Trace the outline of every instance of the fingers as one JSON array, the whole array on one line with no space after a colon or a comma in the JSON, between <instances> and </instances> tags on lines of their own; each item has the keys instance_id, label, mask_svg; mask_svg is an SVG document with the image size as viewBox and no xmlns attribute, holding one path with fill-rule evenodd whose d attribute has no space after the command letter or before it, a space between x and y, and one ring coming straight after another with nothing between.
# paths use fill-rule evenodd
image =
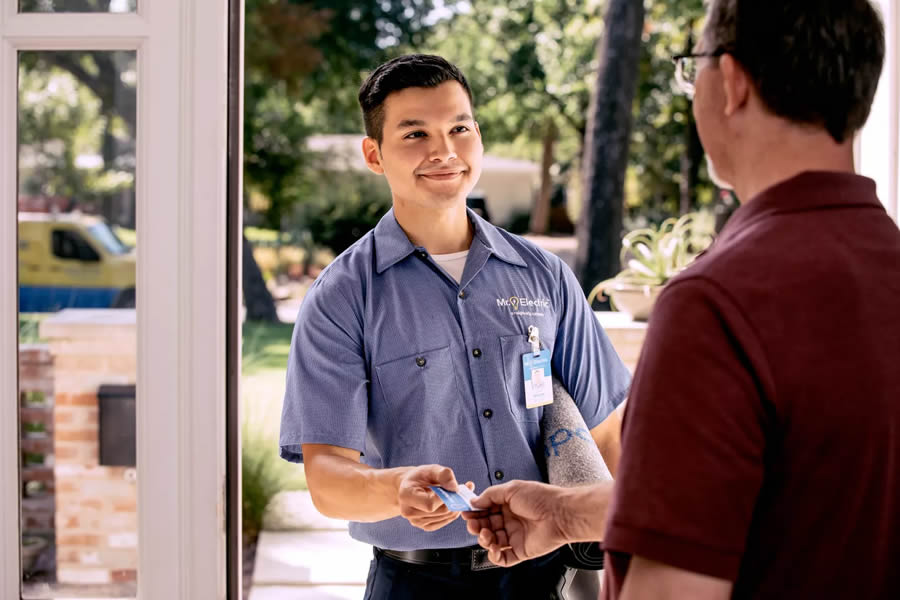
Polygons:
<instances>
[{"instance_id":1,"label":"fingers","mask_svg":"<svg viewBox=\"0 0 900 600\"><path fill-rule=\"evenodd\" d=\"M413 470L410 474L410 479L417 485L424 488L433 485L441 486L450 491L457 491L458 485L452 469L439 465L424 465Z\"/></svg>"},{"instance_id":2,"label":"fingers","mask_svg":"<svg viewBox=\"0 0 900 600\"><path fill-rule=\"evenodd\" d=\"M438 517L430 516L418 517L410 520L410 523L416 527L424 530L425 531L435 531L448 525L454 521L459 517L460 513L456 512L449 512L445 515L437 516Z\"/></svg>"},{"instance_id":3,"label":"fingers","mask_svg":"<svg viewBox=\"0 0 900 600\"><path fill-rule=\"evenodd\" d=\"M500 506L507 504L515 489L517 482L511 482L509 483L490 487L485 490L475 499L471 503L474 509L490 509L495 506Z\"/></svg>"}]
</instances>

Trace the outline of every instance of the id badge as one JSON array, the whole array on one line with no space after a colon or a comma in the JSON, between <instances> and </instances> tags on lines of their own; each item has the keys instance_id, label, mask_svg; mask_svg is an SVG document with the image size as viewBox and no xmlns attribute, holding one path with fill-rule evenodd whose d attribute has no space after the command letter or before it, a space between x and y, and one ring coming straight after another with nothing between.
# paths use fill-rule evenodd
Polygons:
<instances>
[{"instance_id":1,"label":"id badge","mask_svg":"<svg viewBox=\"0 0 900 600\"><path fill-rule=\"evenodd\" d=\"M532 352L525 353L522 357L523 367L526 408L530 409L553 403L550 351L545 348L536 355Z\"/></svg>"}]
</instances>

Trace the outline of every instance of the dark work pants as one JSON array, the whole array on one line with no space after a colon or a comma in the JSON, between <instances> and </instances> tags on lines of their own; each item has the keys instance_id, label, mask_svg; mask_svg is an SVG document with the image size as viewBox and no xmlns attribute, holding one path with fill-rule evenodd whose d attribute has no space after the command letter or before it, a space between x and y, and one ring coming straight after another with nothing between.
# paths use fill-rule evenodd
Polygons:
<instances>
[{"instance_id":1,"label":"dark work pants","mask_svg":"<svg viewBox=\"0 0 900 600\"><path fill-rule=\"evenodd\" d=\"M375 556L370 567L364 600L557 600L556 588L566 570L557 552L510 568L498 568L473 572L465 565L424 565L410 564L390 557L375 548Z\"/></svg>"}]
</instances>

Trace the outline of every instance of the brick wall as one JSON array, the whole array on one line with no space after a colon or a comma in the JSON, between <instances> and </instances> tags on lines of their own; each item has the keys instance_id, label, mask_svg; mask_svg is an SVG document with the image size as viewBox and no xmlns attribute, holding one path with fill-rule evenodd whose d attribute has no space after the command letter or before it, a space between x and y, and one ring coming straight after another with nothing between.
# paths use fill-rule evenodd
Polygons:
<instances>
[{"instance_id":1,"label":"brick wall","mask_svg":"<svg viewBox=\"0 0 900 600\"><path fill-rule=\"evenodd\" d=\"M56 528L57 580L61 583L100 584L136 581L137 564L137 516L136 471L132 468L99 465L99 413L98 390L102 384L134 385L136 378L136 336L134 310L68 310L63 311L41 323L41 337L47 341L54 360L54 470L56 490L55 524Z\"/></svg>"}]
</instances>

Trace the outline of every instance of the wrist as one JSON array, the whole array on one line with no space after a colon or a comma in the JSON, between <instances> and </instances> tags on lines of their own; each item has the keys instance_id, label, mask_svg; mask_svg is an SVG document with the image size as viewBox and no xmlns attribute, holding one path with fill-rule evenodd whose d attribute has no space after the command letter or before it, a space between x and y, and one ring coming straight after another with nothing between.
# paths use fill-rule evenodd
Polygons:
<instances>
[{"instance_id":1,"label":"wrist","mask_svg":"<svg viewBox=\"0 0 900 600\"><path fill-rule=\"evenodd\" d=\"M558 511L560 527L567 542L580 542L601 541L604 534L607 511L612 492L612 483L602 483L594 485L572 488L567 488L558 502Z\"/></svg>"}]
</instances>

